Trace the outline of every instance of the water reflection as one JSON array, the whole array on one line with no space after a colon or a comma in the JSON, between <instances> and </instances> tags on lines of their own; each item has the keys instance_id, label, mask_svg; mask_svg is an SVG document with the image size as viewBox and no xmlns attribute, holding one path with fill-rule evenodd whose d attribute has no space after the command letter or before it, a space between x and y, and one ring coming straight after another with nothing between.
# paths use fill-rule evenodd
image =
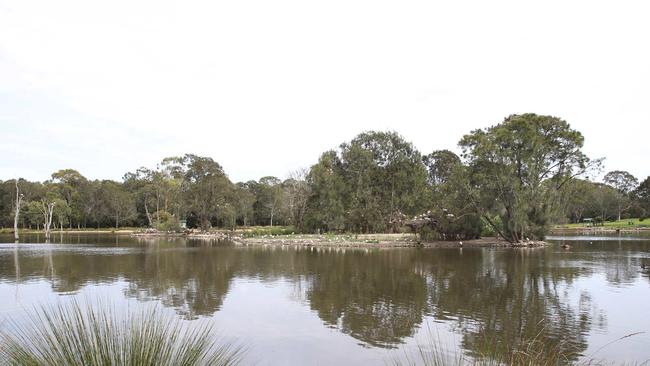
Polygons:
<instances>
[{"instance_id":1,"label":"water reflection","mask_svg":"<svg viewBox=\"0 0 650 366\"><path fill-rule=\"evenodd\" d=\"M581 296L578 307L571 306L564 293L571 282L583 272L582 268L563 265L547 266L547 255L539 251L526 249L513 251L467 251L460 257L451 252L431 253L423 262L428 264L429 292L438 319L453 319L462 331L462 345L474 355L480 355L498 353L505 354L535 340L542 340L546 349L577 355L586 349L587 345L585 336L591 327L589 296Z\"/></svg>"},{"instance_id":2,"label":"water reflection","mask_svg":"<svg viewBox=\"0 0 650 366\"><path fill-rule=\"evenodd\" d=\"M412 335L416 327L422 323L423 315L428 312L426 279L413 269L418 259L417 252L400 250L398 251L374 251L370 253L363 251L352 251L348 253L317 253L313 255L307 251L306 259L311 273L307 295L310 305L326 323L339 328L345 333L373 346L390 346L401 342L404 338Z\"/></svg>"},{"instance_id":3,"label":"water reflection","mask_svg":"<svg viewBox=\"0 0 650 366\"><path fill-rule=\"evenodd\" d=\"M219 310L228 291L230 283L236 272L241 258L237 251L227 250L217 252L208 248L195 248L191 250L181 252L174 249L161 249L157 245L146 248L132 263L134 268L124 269L123 275L128 279L128 287L125 291L125 295L143 300L160 299L164 305L174 307L178 313L189 319L193 319L199 316L208 316Z\"/></svg>"},{"instance_id":4,"label":"water reflection","mask_svg":"<svg viewBox=\"0 0 650 366\"><path fill-rule=\"evenodd\" d=\"M235 279L251 279L271 284L279 280L291 282L295 289L294 301L303 302L328 326L352 337L367 347L395 347L409 339L431 317L459 333L463 349L474 355L512 351L532 340L540 341L549 352L563 351L576 359L588 349L593 327L602 332L608 327L607 316L592 299L591 288L575 284L600 274L612 286L622 288L633 285L638 279L650 280L650 241L617 241L591 240L572 243L572 250L565 251L556 246L537 250L457 249L433 249L347 250L275 247L246 247L181 240L135 240L128 237L108 236L79 237L63 235L59 242L85 244L0 244L0 283L18 284L46 280L54 293L74 293L87 286L99 286L120 281L126 282L123 295L143 301L158 300L186 319L212 316L221 309Z\"/></svg>"}]
</instances>

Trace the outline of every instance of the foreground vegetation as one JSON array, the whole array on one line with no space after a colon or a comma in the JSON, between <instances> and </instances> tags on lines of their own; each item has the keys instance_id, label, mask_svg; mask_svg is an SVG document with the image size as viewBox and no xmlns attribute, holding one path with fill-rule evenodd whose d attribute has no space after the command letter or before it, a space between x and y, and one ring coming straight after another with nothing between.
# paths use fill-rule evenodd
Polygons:
<instances>
[{"instance_id":1,"label":"foreground vegetation","mask_svg":"<svg viewBox=\"0 0 650 366\"><path fill-rule=\"evenodd\" d=\"M629 217L644 217L650 210L650 178L640 183L637 178L624 171L610 171L602 182L593 182L583 178L600 167L600 160L589 159L582 151L584 137L558 117L524 114L510 116L494 126L470 132L459 141L461 157L446 149L424 154L395 132L364 132L335 149L324 152L312 167L291 173L285 181L269 176L253 181L233 183L218 163L211 158L191 154L166 158L154 169L144 167L126 174L121 182L106 180L89 180L75 170L65 169L53 173L51 181L37 182L8 180L0 183L0 226L50 230L130 226L155 228L164 231L179 231L183 219L189 228L212 228L233 229L239 226L266 226L291 225L297 233L391 233L409 230L418 232L425 240L465 240L496 234L511 242L542 239L555 223L580 223L586 217L604 221Z\"/></svg>"},{"instance_id":2,"label":"foreground vegetation","mask_svg":"<svg viewBox=\"0 0 650 366\"><path fill-rule=\"evenodd\" d=\"M30 313L28 325L14 323L2 330L0 338L0 364L13 365L55 366L80 365L89 366L98 365L158 365L162 366L169 365L235 365L239 363L242 353L241 348L221 342L214 338L211 326L198 326L188 327L173 315L164 315L155 307L124 315L111 307L101 306L96 308L90 305L84 307L75 301L69 305L45 306Z\"/></svg>"}]
</instances>

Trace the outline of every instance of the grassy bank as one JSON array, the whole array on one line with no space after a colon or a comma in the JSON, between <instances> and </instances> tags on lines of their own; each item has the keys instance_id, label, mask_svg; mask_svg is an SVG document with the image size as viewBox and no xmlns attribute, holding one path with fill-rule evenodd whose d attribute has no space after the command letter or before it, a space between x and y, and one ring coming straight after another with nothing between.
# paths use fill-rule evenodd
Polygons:
<instances>
[{"instance_id":1,"label":"grassy bank","mask_svg":"<svg viewBox=\"0 0 650 366\"><path fill-rule=\"evenodd\" d=\"M642 220L638 218L634 218L632 219L625 219L614 221L608 221L594 225L585 223L566 224L562 225L558 225L553 229L574 229L605 230L627 230L646 229L650 229L650 218L648 219Z\"/></svg>"}]
</instances>

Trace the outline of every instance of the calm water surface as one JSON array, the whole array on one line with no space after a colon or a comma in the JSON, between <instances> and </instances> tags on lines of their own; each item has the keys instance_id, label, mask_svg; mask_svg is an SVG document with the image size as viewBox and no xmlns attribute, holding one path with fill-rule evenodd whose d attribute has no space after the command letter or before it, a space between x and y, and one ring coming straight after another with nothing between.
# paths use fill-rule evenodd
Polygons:
<instances>
[{"instance_id":1,"label":"calm water surface","mask_svg":"<svg viewBox=\"0 0 650 366\"><path fill-rule=\"evenodd\" d=\"M57 235L51 244L42 244L43 237L25 236L24 243L14 244L11 236L0 236L0 266L0 327L4 319L24 320L26 310L40 304L104 298L119 306L135 307L155 303L192 324L204 321L213 322L223 335L248 346L246 364L345 365L382 364L416 351L433 333L444 346L471 355L483 353L486 341L501 348L534 338L578 350L584 356L620 362L650 360L650 237L554 237L550 247L539 249L338 249L278 247L243 247L179 239L144 240L112 235ZM609 344L617 339L634 332L646 332ZM572 246L568 251L559 247L564 241Z\"/></svg>"}]
</instances>

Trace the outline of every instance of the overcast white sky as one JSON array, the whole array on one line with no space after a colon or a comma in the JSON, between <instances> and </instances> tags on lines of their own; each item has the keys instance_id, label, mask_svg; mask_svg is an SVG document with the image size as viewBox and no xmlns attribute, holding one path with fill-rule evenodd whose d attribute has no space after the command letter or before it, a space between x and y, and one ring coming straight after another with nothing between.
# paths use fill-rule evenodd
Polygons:
<instances>
[{"instance_id":1,"label":"overcast white sky","mask_svg":"<svg viewBox=\"0 0 650 366\"><path fill-rule=\"evenodd\" d=\"M324 0L134 1L0 0L0 180L18 176L41 181L60 168L75 168L87 177L116 179L140 166L153 166L164 157L188 152L214 157L234 181L256 179L265 175L285 176L291 170L312 165L321 153L367 129L396 130L425 153L438 149L453 149L463 133L500 122L507 114L531 112L561 116L586 136L586 152L593 157L607 157L606 170L623 169L643 179L650 174L650 3L646 1L438 1Z\"/></svg>"}]
</instances>

